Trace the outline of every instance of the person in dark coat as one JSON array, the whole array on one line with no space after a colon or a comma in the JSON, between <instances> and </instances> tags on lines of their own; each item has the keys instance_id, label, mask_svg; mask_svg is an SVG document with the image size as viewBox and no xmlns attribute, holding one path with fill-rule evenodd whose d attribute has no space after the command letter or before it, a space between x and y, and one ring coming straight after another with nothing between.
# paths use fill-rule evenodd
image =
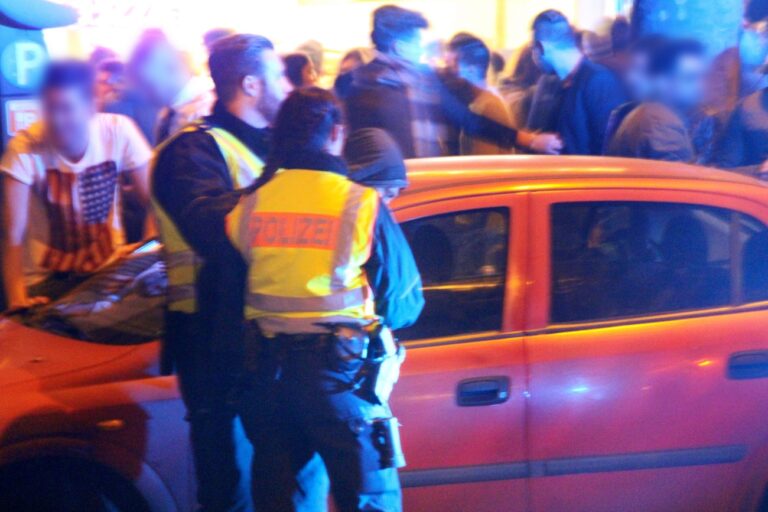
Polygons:
<instances>
[{"instance_id":1,"label":"person in dark coat","mask_svg":"<svg viewBox=\"0 0 768 512\"><path fill-rule=\"evenodd\" d=\"M388 204L397 197L408 184L407 173L402 154L397 144L386 131L376 128L365 128L351 133L345 144L343 154L349 168L349 178L357 183L376 189L384 203Z\"/></svg>"},{"instance_id":2,"label":"person in dark coat","mask_svg":"<svg viewBox=\"0 0 768 512\"><path fill-rule=\"evenodd\" d=\"M337 78L335 89L345 106L348 128L353 131L363 128L380 128L386 130L397 142L406 158L443 156L458 154L460 132L493 142L504 148L519 147L538 153L557 154L560 150L560 141L556 135L518 131L471 112L469 105L476 95L472 84L449 75L443 75L420 63L422 53L421 33L429 24L420 13L388 4L374 11L372 39L378 53L373 61Z\"/></svg>"},{"instance_id":3,"label":"person in dark coat","mask_svg":"<svg viewBox=\"0 0 768 512\"><path fill-rule=\"evenodd\" d=\"M728 118L724 129L716 145L713 164L722 168L752 175L763 174L768 170L768 113L768 89L763 89L752 94L743 100Z\"/></svg>"},{"instance_id":4,"label":"person in dark coat","mask_svg":"<svg viewBox=\"0 0 768 512\"><path fill-rule=\"evenodd\" d=\"M711 142L714 138L715 126L714 118L705 114L702 107L705 89L706 67L704 48L700 43L688 40L671 40L655 46L649 57L648 74L650 89L646 98L628 111L606 147L606 155L694 163L707 163L711 153Z\"/></svg>"},{"instance_id":5,"label":"person in dark coat","mask_svg":"<svg viewBox=\"0 0 768 512\"><path fill-rule=\"evenodd\" d=\"M578 46L576 34L566 17L558 11L548 10L538 15L533 24L533 57L546 76L540 80L540 86L534 101L529 119L529 126L558 133L563 143L563 154L578 155L598 155L602 153L605 130L612 111L627 100L620 80L611 70L586 58Z\"/></svg>"},{"instance_id":6,"label":"person in dark coat","mask_svg":"<svg viewBox=\"0 0 768 512\"><path fill-rule=\"evenodd\" d=\"M195 312L167 311L163 360L164 372L175 368L190 424L191 443L198 485L198 501L202 511L250 511L251 506L243 488L237 457L235 422L237 407L234 398L242 370L243 339L242 330L247 264L230 241L225 227L226 217L237 204L243 191L235 185L227 159L209 129L225 131L256 158L265 161L271 150L271 124L288 90L283 77L283 66L270 41L260 36L239 34L217 41L209 58L209 65L218 96L212 115L205 117L197 129L180 132L158 151L152 179L155 203L175 226L200 263L195 276L194 295L197 307ZM261 167L252 170L257 176Z\"/></svg>"}]
</instances>

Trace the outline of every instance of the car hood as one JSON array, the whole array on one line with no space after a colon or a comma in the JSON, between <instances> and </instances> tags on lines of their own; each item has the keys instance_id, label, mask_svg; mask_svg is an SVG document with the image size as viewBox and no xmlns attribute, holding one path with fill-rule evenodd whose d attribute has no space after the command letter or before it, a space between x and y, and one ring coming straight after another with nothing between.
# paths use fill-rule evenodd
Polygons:
<instances>
[{"instance_id":1,"label":"car hood","mask_svg":"<svg viewBox=\"0 0 768 512\"><path fill-rule=\"evenodd\" d=\"M46 378L64 375L102 364L126 354L135 348L131 346L113 346L81 341L56 335L28 327L13 320L3 319L0 323L0 388L23 383L28 381L32 384Z\"/></svg>"}]
</instances>

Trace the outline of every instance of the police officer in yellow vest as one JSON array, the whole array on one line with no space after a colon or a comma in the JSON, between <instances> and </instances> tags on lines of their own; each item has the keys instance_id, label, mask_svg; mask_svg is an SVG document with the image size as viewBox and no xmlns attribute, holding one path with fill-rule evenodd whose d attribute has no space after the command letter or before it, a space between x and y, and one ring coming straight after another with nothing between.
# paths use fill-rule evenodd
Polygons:
<instances>
[{"instance_id":1,"label":"police officer in yellow vest","mask_svg":"<svg viewBox=\"0 0 768 512\"><path fill-rule=\"evenodd\" d=\"M152 180L154 205L165 250L169 286L164 345L164 371L176 370L188 415L198 487L198 501L203 511L231 511L252 510L237 463L234 429L236 412L231 396L242 370L242 315L246 264L226 236L225 217L236 205L244 188L252 184L260 174L269 149L270 126L287 92L282 65L269 40L256 35L234 35L217 42L210 55L209 64L218 99L212 115L184 129L158 148Z\"/></svg>"},{"instance_id":2,"label":"police officer in yellow vest","mask_svg":"<svg viewBox=\"0 0 768 512\"><path fill-rule=\"evenodd\" d=\"M250 386L242 401L241 413L246 432L256 448L253 469L255 504L258 511L326 511L329 476L337 511L400 511L401 499L397 468L404 464L395 420L387 402L404 354L389 331L415 323L423 307L420 277L404 235L376 191L350 181L340 156L342 143L341 113L332 93L318 88L295 90L284 103L274 126L272 154L265 169L266 184L244 198L227 221L231 235L249 263L246 309L247 326L246 347ZM319 458L325 464L318 466L312 463Z\"/></svg>"}]
</instances>

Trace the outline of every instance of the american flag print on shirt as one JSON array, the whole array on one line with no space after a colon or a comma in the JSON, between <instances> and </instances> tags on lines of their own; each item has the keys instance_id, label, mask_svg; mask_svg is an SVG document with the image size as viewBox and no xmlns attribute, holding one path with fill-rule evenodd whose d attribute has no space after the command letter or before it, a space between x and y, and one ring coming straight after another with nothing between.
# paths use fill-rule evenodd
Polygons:
<instances>
[{"instance_id":1,"label":"american flag print on shirt","mask_svg":"<svg viewBox=\"0 0 768 512\"><path fill-rule=\"evenodd\" d=\"M86 168L82 173L69 173L54 169L46 170L46 203L50 229L49 244L42 262L43 267L54 272L90 273L96 270L111 257L115 249L110 228L110 224L117 190L117 167L115 161L108 161Z\"/></svg>"}]
</instances>

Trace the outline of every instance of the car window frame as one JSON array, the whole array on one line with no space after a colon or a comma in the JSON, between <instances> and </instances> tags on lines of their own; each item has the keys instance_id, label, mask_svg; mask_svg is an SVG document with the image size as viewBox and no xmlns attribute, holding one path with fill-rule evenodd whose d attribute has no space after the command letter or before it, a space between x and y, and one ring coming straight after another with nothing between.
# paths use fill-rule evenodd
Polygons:
<instances>
[{"instance_id":1,"label":"car window frame","mask_svg":"<svg viewBox=\"0 0 768 512\"><path fill-rule=\"evenodd\" d=\"M743 302L741 283L741 258L733 258L733 254L741 254L741 245L737 230L731 229L731 301L728 305L695 309L565 323L551 322L551 266L551 206L560 203L620 202L665 203L718 208L731 211L731 228L739 225L741 215L748 215L768 226L768 207L754 200L719 192L666 189L653 190L634 188L577 188L566 190L534 192L531 196L529 233L541 233L530 242L529 264L530 278L525 324L526 332L560 332L691 318L758 309L768 309L768 300L748 303Z\"/></svg>"},{"instance_id":2,"label":"car window frame","mask_svg":"<svg viewBox=\"0 0 768 512\"><path fill-rule=\"evenodd\" d=\"M524 317L524 288L526 267L527 241L527 223L528 193L504 193L464 197L449 197L421 202L411 203L407 206L395 209L393 213L399 224L423 218L454 214L471 211L506 208L509 212L509 221L507 243L507 264L505 280L501 330L497 330L458 334L449 336L422 338L403 342L406 347L424 347L456 344L522 336Z\"/></svg>"}]
</instances>

